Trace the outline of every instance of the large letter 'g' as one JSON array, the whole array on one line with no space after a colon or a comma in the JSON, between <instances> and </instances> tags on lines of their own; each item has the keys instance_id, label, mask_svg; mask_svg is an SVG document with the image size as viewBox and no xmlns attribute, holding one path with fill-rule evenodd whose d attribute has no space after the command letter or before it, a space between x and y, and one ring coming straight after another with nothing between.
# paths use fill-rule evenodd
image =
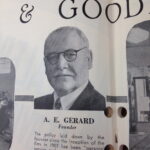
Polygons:
<instances>
[{"instance_id":1,"label":"large letter 'g'","mask_svg":"<svg viewBox=\"0 0 150 150\"><path fill-rule=\"evenodd\" d=\"M73 15L69 17L65 16L62 11L62 9L63 5L66 0L64 0L60 3L59 8L59 13L62 18L66 19L70 19L76 16L77 14L77 7L73 7L71 8L73 11ZM72 1L73 5L75 2L75 0L69 0Z\"/></svg>"}]
</instances>

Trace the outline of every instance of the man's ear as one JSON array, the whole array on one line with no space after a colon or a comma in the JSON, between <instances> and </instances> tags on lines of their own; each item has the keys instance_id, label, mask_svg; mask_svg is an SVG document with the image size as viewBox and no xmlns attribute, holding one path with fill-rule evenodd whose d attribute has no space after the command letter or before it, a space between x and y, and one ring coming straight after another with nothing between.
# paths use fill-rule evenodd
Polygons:
<instances>
[{"instance_id":1,"label":"man's ear","mask_svg":"<svg viewBox=\"0 0 150 150\"><path fill-rule=\"evenodd\" d=\"M91 69L93 65L93 55L91 50L89 50L88 65L88 69Z\"/></svg>"},{"instance_id":2,"label":"man's ear","mask_svg":"<svg viewBox=\"0 0 150 150\"><path fill-rule=\"evenodd\" d=\"M44 57L43 60L46 67L46 65L47 59Z\"/></svg>"},{"instance_id":3,"label":"man's ear","mask_svg":"<svg viewBox=\"0 0 150 150\"><path fill-rule=\"evenodd\" d=\"M45 72L47 75L46 70L47 60L44 56L43 61L44 59L45 68Z\"/></svg>"}]
</instances>

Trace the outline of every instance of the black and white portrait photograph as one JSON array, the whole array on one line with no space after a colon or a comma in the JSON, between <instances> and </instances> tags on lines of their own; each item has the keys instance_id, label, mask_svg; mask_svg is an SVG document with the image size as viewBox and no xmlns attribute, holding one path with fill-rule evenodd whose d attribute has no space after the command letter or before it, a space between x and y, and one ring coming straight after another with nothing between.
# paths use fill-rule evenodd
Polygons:
<instances>
[{"instance_id":1,"label":"black and white portrait photograph","mask_svg":"<svg viewBox=\"0 0 150 150\"><path fill-rule=\"evenodd\" d=\"M55 91L52 94L43 96L35 99L34 104L34 109L41 109L74 110L104 110L106 105L104 96L97 91L92 84L89 79L89 72L92 67L93 57L92 51L90 48L90 43L85 35L79 28L71 26L64 26L66 27L61 27L55 30L49 34L45 42L44 49L44 55L45 71L48 81Z\"/></svg>"}]
</instances>

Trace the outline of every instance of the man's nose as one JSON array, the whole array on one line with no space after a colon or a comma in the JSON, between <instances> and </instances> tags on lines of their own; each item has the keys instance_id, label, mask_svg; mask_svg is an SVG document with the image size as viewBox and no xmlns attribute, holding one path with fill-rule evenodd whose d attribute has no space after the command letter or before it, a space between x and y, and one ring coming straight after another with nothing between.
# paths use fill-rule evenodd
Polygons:
<instances>
[{"instance_id":1,"label":"man's nose","mask_svg":"<svg viewBox=\"0 0 150 150\"><path fill-rule=\"evenodd\" d=\"M60 54L58 60L58 69L62 69L60 70L67 68L68 67L68 63L66 59L65 59L63 54Z\"/></svg>"}]
</instances>

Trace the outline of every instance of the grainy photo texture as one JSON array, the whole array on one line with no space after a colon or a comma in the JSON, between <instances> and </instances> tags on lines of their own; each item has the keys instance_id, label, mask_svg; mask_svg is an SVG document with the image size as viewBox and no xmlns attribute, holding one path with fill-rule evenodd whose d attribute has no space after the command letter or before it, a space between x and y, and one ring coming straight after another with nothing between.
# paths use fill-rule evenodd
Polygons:
<instances>
[{"instance_id":1,"label":"grainy photo texture","mask_svg":"<svg viewBox=\"0 0 150 150\"><path fill-rule=\"evenodd\" d=\"M4 58L0 58L0 150L9 150L10 147L12 142L13 132L14 113L14 97L15 79L15 69L13 64L11 60L3 57Z\"/></svg>"},{"instance_id":2,"label":"grainy photo texture","mask_svg":"<svg viewBox=\"0 0 150 150\"><path fill-rule=\"evenodd\" d=\"M54 91L52 94L40 97L35 99L34 106L35 109L47 109L68 110L105 110L105 101L104 96L99 93L99 92L95 90L93 86L89 80L89 71L92 67L92 51L90 48L88 39L84 33L78 28L69 26L64 26L66 27L61 27L55 30L49 34L45 42L44 49L44 59L46 71L45 70L49 84L53 87Z\"/></svg>"},{"instance_id":3,"label":"grainy photo texture","mask_svg":"<svg viewBox=\"0 0 150 150\"><path fill-rule=\"evenodd\" d=\"M149 150L150 148L150 21L145 21L134 26L131 30L128 35L127 42L127 55L128 77L128 90L129 95L130 117L130 149L133 150Z\"/></svg>"}]
</instances>

